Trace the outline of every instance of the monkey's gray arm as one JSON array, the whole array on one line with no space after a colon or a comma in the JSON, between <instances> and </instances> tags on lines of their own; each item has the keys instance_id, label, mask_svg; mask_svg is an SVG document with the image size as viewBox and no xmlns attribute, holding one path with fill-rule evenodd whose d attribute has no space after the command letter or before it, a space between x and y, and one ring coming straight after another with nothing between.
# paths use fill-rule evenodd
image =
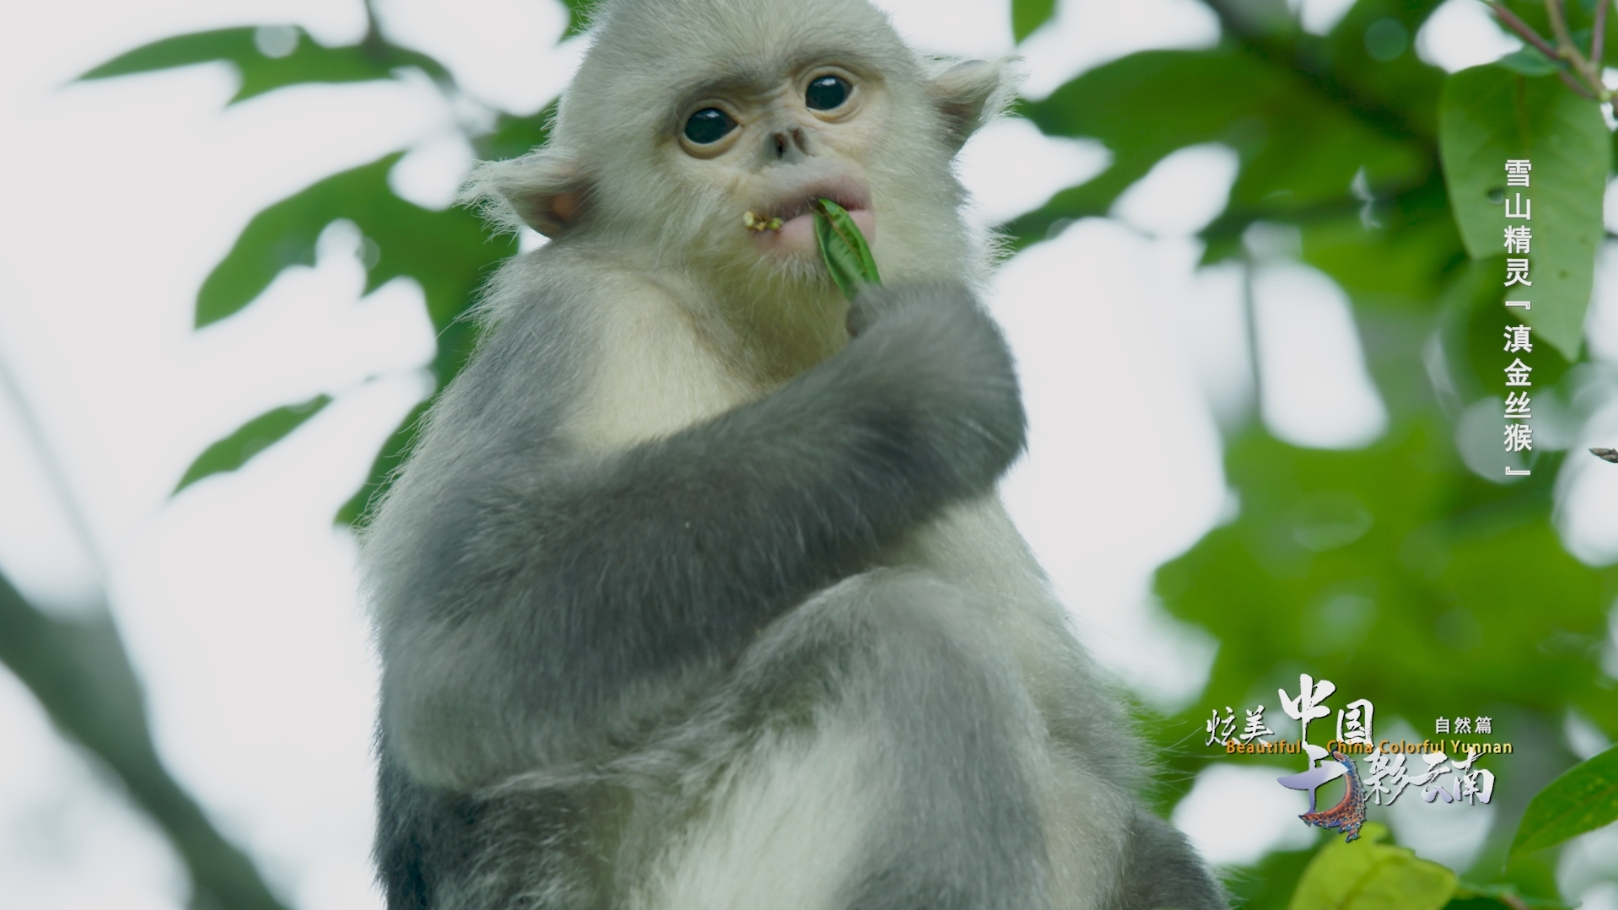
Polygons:
<instances>
[{"instance_id":1,"label":"monkey's gray arm","mask_svg":"<svg viewBox=\"0 0 1618 910\"><path fill-rule=\"evenodd\" d=\"M441 576L415 589L420 595L435 587L456 605L428 609L447 630L465 626L481 653L468 656L488 669L462 668L456 683L481 688L468 676L481 676L513 697L504 709L526 713L547 729L550 745L600 726L613 711L627 711L651 687L737 655L758 629L815 591L872 564L884 547L949 503L987 491L1021 449L1026 428L1011 360L1000 333L963 287L927 286L869 290L856 302L854 323L863 327L845 349L766 397L664 438L636 446L603 460L537 455L544 461L466 480L430 547Z\"/></svg>"}]
</instances>

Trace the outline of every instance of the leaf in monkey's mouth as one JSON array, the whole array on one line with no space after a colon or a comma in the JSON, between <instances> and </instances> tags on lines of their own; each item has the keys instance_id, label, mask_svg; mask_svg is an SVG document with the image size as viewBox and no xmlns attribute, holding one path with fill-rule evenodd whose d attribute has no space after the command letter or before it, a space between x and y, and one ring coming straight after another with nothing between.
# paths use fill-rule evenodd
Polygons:
<instances>
[{"instance_id":1,"label":"leaf in monkey's mouth","mask_svg":"<svg viewBox=\"0 0 1618 910\"><path fill-rule=\"evenodd\" d=\"M861 284L881 284L874 259L862 233L844 208L830 199L822 198L814 203L814 227L821 255L835 283L848 299L853 300Z\"/></svg>"}]
</instances>

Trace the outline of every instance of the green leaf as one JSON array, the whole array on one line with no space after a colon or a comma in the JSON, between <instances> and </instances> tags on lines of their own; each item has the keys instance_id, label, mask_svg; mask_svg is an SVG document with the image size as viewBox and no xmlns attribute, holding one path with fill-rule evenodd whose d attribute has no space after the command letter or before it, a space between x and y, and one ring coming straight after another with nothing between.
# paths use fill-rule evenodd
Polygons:
<instances>
[{"instance_id":1,"label":"green leaf","mask_svg":"<svg viewBox=\"0 0 1618 910\"><path fill-rule=\"evenodd\" d=\"M1511 854L1531 852L1555 845L1578 835L1618 821L1618 747L1614 747L1574 766L1537 793L1528 805L1511 846Z\"/></svg>"},{"instance_id":2,"label":"green leaf","mask_svg":"<svg viewBox=\"0 0 1618 910\"><path fill-rule=\"evenodd\" d=\"M1353 843L1333 840L1323 847L1306 869L1289 905L1290 910L1437 910L1447 903L1458 885L1455 873L1441 865L1417 858L1412 850L1378 842L1388 837L1388 829L1382 824L1368 823L1362 828L1362 837Z\"/></svg>"},{"instance_id":3,"label":"green leaf","mask_svg":"<svg viewBox=\"0 0 1618 910\"><path fill-rule=\"evenodd\" d=\"M880 284L880 277L871 252L860 230L844 209L829 199L819 199L815 205L814 226L820 251L834 281L847 298L854 299L861 284Z\"/></svg>"},{"instance_id":4,"label":"green leaf","mask_svg":"<svg viewBox=\"0 0 1618 910\"><path fill-rule=\"evenodd\" d=\"M389 79L396 68L414 66L445 82L453 81L447 69L432 57L379 41L329 48L314 42L302 29L292 26L230 28L163 39L127 52L86 72L80 79L91 80L217 61L232 62L242 74L242 84L229 103L233 104L284 86L303 83L342 83ZM261 33L267 29L285 30L292 49L287 53L273 57L261 50Z\"/></svg>"},{"instance_id":5,"label":"green leaf","mask_svg":"<svg viewBox=\"0 0 1618 910\"><path fill-rule=\"evenodd\" d=\"M1461 71L1446 79L1440 107L1441 154L1454 212L1468 253L1476 260L1500 254L1506 224L1532 228L1530 289L1515 285L1513 290L1534 305L1525 315L1537 333L1571 360L1578 357L1585 312L1590 302L1597 245L1603 235L1602 202L1612 141L1598 107L1572 93L1557 80L1528 78L1492 64ZM1507 188L1503 163L1509 158L1532 161L1531 184L1526 188ZM1500 202L1503 196L1515 202L1518 193L1532 204L1530 220L1508 222Z\"/></svg>"},{"instance_id":6,"label":"green leaf","mask_svg":"<svg viewBox=\"0 0 1618 910\"><path fill-rule=\"evenodd\" d=\"M247 422L229 436L212 444L190 464L173 492L177 493L199 480L214 474L236 471L263 450L286 437L330 403L332 399L326 395L320 395L307 401L274 409Z\"/></svg>"},{"instance_id":7,"label":"green leaf","mask_svg":"<svg viewBox=\"0 0 1618 910\"><path fill-rule=\"evenodd\" d=\"M1234 123L1246 114L1276 99L1285 89L1263 63L1226 47L1207 51L1152 51L1137 53L1089 71L1064 84L1043 101L1021 103L1019 111L1048 135L1098 138L1114 152L1116 162L1133 162L1144 156L1150 164L1175 149L1200 142L1225 140ZM1142 111L1151 111L1152 117L1141 117Z\"/></svg>"},{"instance_id":8,"label":"green leaf","mask_svg":"<svg viewBox=\"0 0 1618 910\"><path fill-rule=\"evenodd\" d=\"M1225 139L1246 111L1274 95L1275 85L1261 64L1225 49L1206 52L1152 51L1135 54L1081 74L1041 101L1019 103L1017 110L1047 135L1098 138L1112 152L1113 162L1107 170L1084 184L1061 191L1038 210L1006 225L1020 246L1044 239L1074 219L1105 215L1115 199L1167 154L1188 145ZM1152 111L1152 116L1142 118L1141 111Z\"/></svg>"},{"instance_id":9,"label":"green leaf","mask_svg":"<svg viewBox=\"0 0 1618 910\"><path fill-rule=\"evenodd\" d=\"M1014 41L1020 43L1041 26L1051 19L1056 10L1056 0L1012 0L1011 12Z\"/></svg>"},{"instance_id":10,"label":"green leaf","mask_svg":"<svg viewBox=\"0 0 1618 910\"><path fill-rule=\"evenodd\" d=\"M1220 142L1239 153L1242 167L1229 199L1233 208L1263 208L1265 217L1283 219L1307 207L1340 202L1358 206L1349 188L1360 171L1379 193L1419 184L1431 167L1424 140L1415 134L1393 135L1374 127L1327 96L1295 70L1227 45L1206 51L1155 51L1138 53L1082 74L1040 102L1023 102L1017 109L1049 136L1094 137L1111 151L1114 163L1095 179L1057 194L1040 209L1007 225L1023 244L1038 240L1067 220L1106 214L1115 198L1171 152L1198 143Z\"/></svg>"},{"instance_id":11,"label":"green leaf","mask_svg":"<svg viewBox=\"0 0 1618 910\"><path fill-rule=\"evenodd\" d=\"M194 325L199 329L237 313L264 291L284 268L294 265L315 265L315 245L320 234L328 225L361 209L374 207L380 194L396 199L386 184L386 173L404 155L397 152L370 164L328 177L259 212L247 225L226 257L207 275L199 291Z\"/></svg>"},{"instance_id":12,"label":"green leaf","mask_svg":"<svg viewBox=\"0 0 1618 910\"><path fill-rule=\"evenodd\" d=\"M491 241L475 215L460 209L432 211L398 198L387 185L388 172L401 155L397 152L363 166L329 177L260 212L249 222L231 250L204 281L197 300L196 325L200 328L237 313L263 292L285 266L313 263L314 246L322 230L337 219L351 219L377 246L377 261L368 271L366 294L397 277L411 277L421 284L433 325L439 332L439 355L433 366L441 385L448 381L471 346L472 326L460 318L473 299L475 290L491 263L515 250L515 241Z\"/></svg>"},{"instance_id":13,"label":"green leaf","mask_svg":"<svg viewBox=\"0 0 1618 910\"><path fill-rule=\"evenodd\" d=\"M1565 63L1550 58L1533 46L1526 46L1496 61L1497 65L1524 76L1535 77L1552 74L1568 68Z\"/></svg>"}]
</instances>

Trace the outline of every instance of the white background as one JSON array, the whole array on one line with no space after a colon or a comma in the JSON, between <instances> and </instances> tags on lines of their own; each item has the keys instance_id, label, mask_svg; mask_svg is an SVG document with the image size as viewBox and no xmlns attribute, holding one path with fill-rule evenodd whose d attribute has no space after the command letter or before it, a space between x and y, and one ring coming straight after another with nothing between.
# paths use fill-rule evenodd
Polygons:
<instances>
[{"instance_id":1,"label":"white background","mask_svg":"<svg viewBox=\"0 0 1618 910\"><path fill-rule=\"evenodd\" d=\"M365 298L352 236L328 233L316 269L293 268L244 313L198 333L190 328L198 285L254 212L319 178L401 147L415 149L394 175L399 192L426 205L444 206L470 159L443 99L426 82L292 88L225 109L238 80L229 67L212 65L88 84L70 79L120 52L160 37L228 25L297 23L327 45L356 42L364 26L360 3L334 0L59 0L7 6L0 16L0 354L51 448L44 457L29 443L17 402L0 395L0 567L42 606L71 613L103 586L145 683L161 755L227 834L248 849L283 899L304 910L380 907L368 866L375 664L353 588L353 540L329 520L360 482L380 441L428 388L421 369L433 347L418 289L402 280ZM1237 274L1228 267L1197 272L1194 232L1220 209L1236 166L1229 150L1203 146L1174 155L1119 201L1114 218L1084 221L1008 263L991 302L1019 356L1032 423L1031 453L1006 483L1007 499L1094 650L1147 704L1170 712L1196 702L1214 651L1210 639L1169 619L1148 595L1150 572L1237 509L1220 472L1220 432L1260 415L1277 435L1306 446L1353 447L1377 438L1386 416L1365 372L1344 297L1327 278L1280 257L1258 276L1258 337L1267 398L1255 406ZM9 908L175 908L189 888L171 849L101 770L57 735L19 682L0 671L0 905ZM446 60L464 87L489 107L533 112L561 89L580 48L554 48L565 18L551 0L395 0L381 4L391 36ZM1053 23L1023 45L1029 95L1042 96L1081 70L1142 48L1209 46L1218 26L1196 0L1068 0ZM1005 220L1106 165L1104 148L1042 138L1025 123L1000 122L969 145L960 168L987 221ZM1215 765L1174 815L1215 861L1248 861L1272 846L1310 843L1293 800L1264 770ZM1013 51L1005 4L972 0L883 2L911 41L931 52L997 57ZM203 447L259 413L326 391L336 404L244 469L168 494ZM1593 563L1618 557L1618 473L1587 459L1564 478L1561 520L1570 548ZM1422 55L1453 70L1511 50L1474 0L1451 0L1416 43ZM1464 863L1488 828L1488 809L1473 816L1395 813L1399 837L1435 859ZM1618 836L1586 838L1563 867L1564 886L1579 892L1618 854ZM1618 257L1607 251L1591 333L1598 358L1618 354L1618 322L1611 314ZM64 476L88 532L77 536L45 464ZM1304 3L1306 25L1327 29L1344 3ZM1608 407L1584 433L1593 441L1618 435L1618 413ZM1602 745L1575 717L1568 730L1580 752ZM1618 908L1618 889L1601 884L1584 899Z\"/></svg>"}]
</instances>

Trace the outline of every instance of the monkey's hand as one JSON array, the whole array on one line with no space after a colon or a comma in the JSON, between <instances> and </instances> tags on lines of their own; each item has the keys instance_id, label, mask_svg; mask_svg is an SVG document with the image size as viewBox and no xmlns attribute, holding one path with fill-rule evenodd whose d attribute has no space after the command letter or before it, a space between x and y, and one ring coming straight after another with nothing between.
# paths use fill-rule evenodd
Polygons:
<instances>
[{"instance_id":1,"label":"monkey's hand","mask_svg":"<svg viewBox=\"0 0 1618 910\"><path fill-rule=\"evenodd\" d=\"M972 301L970 292L958 284L945 282L934 284L895 285L890 287L874 284L862 285L861 292L851 301L846 318L846 326L851 338L862 334L875 322L887 313L904 310L909 307L926 307L928 294L935 293L940 296L954 298L964 295L967 301Z\"/></svg>"},{"instance_id":2,"label":"monkey's hand","mask_svg":"<svg viewBox=\"0 0 1618 910\"><path fill-rule=\"evenodd\" d=\"M1001 334L966 287L956 282L912 285L866 286L849 308L848 323L852 337L849 370L879 398L902 410L917 433L918 455L930 455L928 467L953 479L954 495L980 493L1004 471L1026 444L1026 424L1011 355Z\"/></svg>"}]
</instances>

